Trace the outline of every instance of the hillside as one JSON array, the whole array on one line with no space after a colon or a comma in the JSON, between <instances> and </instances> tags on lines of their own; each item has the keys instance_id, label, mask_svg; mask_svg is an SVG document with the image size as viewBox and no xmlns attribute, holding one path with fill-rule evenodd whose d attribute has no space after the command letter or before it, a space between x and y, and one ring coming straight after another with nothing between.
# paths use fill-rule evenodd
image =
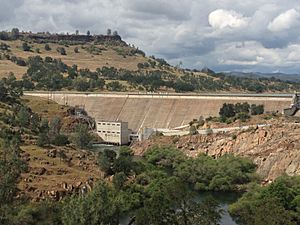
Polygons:
<instances>
[{"instance_id":1,"label":"hillside","mask_svg":"<svg viewBox=\"0 0 300 225\"><path fill-rule=\"evenodd\" d=\"M289 176L300 175L300 159L299 155L300 147L300 141L299 124L282 118L278 118L269 122L270 126L258 128L249 128L248 130L238 131L233 131L225 133L221 133L208 135L188 135L181 137L154 137L152 139L139 143L137 143L132 147L137 155L142 155L154 146L161 146L170 145L182 151L189 156L195 157L203 153L217 158L223 155L229 154L249 158L257 165L257 172L263 179L272 181L283 174L288 174Z\"/></svg>"},{"instance_id":2,"label":"hillside","mask_svg":"<svg viewBox=\"0 0 300 225\"><path fill-rule=\"evenodd\" d=\"M299 74L295 74L277 73L266 73L254 72L250 73L238 72L229 72L224 74L231 76L241 77L254 78L272 78L279 79L284 81L299 82L300 82L300 76Z\"/></svg>"},{"instance_id":3,"label":"hillside","mask_svg":"<svg viewBox=\"0 0 300 225\"><path fill-rule=\"evenodd\" d=\"M68 194L79 191L84 187L91 188L95 182L102 177L102 173L96 163L98 156L91 151L82 150L73 144L67 144L66 138L70 140L74 134L73 128L78 124L78 120L74 119L69 112L69 107L59 105L46 99L34 97L23 97L20 99L13 88L9 85L4 88L2 87L0 93L0 159L3 164L0 173L2 179L6 161L10 164L10 160L17 164L17 169L20 173L20 178L16 177L17 181L5 181L8 182L16 182L19 190L18 195L35 201L39 201L43 199L52 199L57 200ZM60 136L60 143L50 143L51 139L55 140L55 136ZM43 145L41 142L42 134L45 133L45 139ZM49 131L55 127L55 131ZM3 185L3 179L0 184ZM46 129L49 134L46 134Z\"/></svg>"},{"instance_id":4,"label":"hillside","mask_svg":"<svg viewBox=\"0 0 300 225\"><path fill-rule=\"evenodd\" d=\"M292 92L299 89L299 82L283 81L278 79L226 76L222 73L217 74L208 69L202 71L183 69L169 65L164 59L160 59L153 56L147 57L143 51L126 43L117 35L97 35L93 36L81 35L34 34L28 33L22 33L14 37L11 33L2 32L0 36L0 77L6 77L13 74L22 81L24 90L49 90L53 91L62 90L93 91L132 91L197 92L255 92L259 93L266 92Z\"/></svg>"}]
</instances>

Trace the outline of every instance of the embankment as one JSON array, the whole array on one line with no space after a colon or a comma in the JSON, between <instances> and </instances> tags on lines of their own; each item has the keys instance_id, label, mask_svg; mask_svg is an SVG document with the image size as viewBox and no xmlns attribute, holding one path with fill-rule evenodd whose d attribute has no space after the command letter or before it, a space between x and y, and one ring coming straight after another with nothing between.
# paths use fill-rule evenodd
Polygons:
<instances>
[{"instance_id":1,"label":"embankment","mask_svg":"<svg viewBox=\"0 0 300 225\"><path fill-rule=\"evenodd\" d=\"M42 97L50 99L60 104L73 106L78 105L84 105L87 112L98 120L115 121L119 120L128 122L130 130L137 131L144 127L161 128L166 128L171 129L188 124L192 119L197 119L201 116L206 117L218 115L220 109L224 103L230 103L247 102L250 104L264 104L266 111L275 111L282 112L282 110L290 105L291 97L283 95L233 95L172 95L166 94L162 95L156 94L131 94L109 93L94 94L64 93L29 92L24 94Z\"/></svg>"}]
</instances>

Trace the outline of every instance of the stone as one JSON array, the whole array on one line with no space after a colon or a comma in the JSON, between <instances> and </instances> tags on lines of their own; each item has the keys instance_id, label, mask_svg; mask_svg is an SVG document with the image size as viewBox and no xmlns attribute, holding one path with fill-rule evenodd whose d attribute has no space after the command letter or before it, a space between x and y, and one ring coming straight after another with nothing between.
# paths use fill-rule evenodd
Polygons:
<instances>
[{"instance_id":1,"label":"stone","mask_svg":"<svg viewBox=\"0 0 300 225\"><path fill-rule=\"evenodd\" d=\"M43 167L38 167L36 168L31 168L30 171L32 174L37 175L44 175L45 174L47 170Z\"/></svg>"}]
</instances>

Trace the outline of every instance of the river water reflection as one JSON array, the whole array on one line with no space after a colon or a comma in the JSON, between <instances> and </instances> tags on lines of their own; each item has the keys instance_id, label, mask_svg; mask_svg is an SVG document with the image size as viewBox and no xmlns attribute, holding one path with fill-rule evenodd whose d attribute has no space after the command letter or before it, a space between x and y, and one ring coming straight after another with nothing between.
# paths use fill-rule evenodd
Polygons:
<instances>
[{"instance_id":1,"label":"river water reflection","mask_svg":"<svg viewBox=\"0 0 300 225\"><path fill-rule=\"evenodd\" d=\"M196 198L200 198L200 199L208 196L209 195L213 196L215 200L219 203L220 207L224 210L220 223L220 225L237 225L237 224L232 218L229 214L228 209L229 205L237 201L240 196L239 194L235 193L217 192L209 192L205 193L199 193L198 197Z\"/></svg>"}]
</instances>

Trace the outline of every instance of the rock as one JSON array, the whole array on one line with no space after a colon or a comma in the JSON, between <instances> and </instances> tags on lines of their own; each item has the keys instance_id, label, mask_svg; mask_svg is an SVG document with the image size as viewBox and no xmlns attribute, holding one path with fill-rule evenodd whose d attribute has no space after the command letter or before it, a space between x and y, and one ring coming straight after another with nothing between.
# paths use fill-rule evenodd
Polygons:
<instances>
[{"instance_id":1,"label":"rock","mask_svg":"<svg viewBox=\"0 0 300 225\"><path fill-rule=\"evenodd\" d=\"M56 158L57 154L57 150L55 149L51 150L50 149L47 153L47 156L52 158Z\"/></svg>"},{"instance_id":2,"label":"rock","mask_svg":"<svg viewBox=\"0 0 300 225\"><path fill-rule=\"evenodd\" d=\"M37 188L30 186L29 185L26 189L27 192L33 192L37 190Z\"/></svg>"},{"instance_id":3,"label":"rock","mask_svg":"<svg viewBox=\"0 0 300 225\"><path fill-rule=\"evenodd\" d=\"M64 175L68 173L69 172L65 169L59 168L56 173L58 175Z\"/></svg>"},{"instance_id":4,"label":"rock","mask_svg":"<svg viewBox=\"0 0 300 225\"><path fill-rule=\"evenodd\" d=\"M78 182L76 182L74 186L76 187L74 188L79 188L82 184L82 182L80 181Z\"/></svg>"},{"instance_id":5,"label":"rock","mask_svg":"<svg viewBox=\"0 0 300 225\"><path fill-rule=\"evenodd\" d=\"M263 128L257 126L251 129L240 131L235 131L228 133L221 134L203 135L185 136L179 137L177 142L174 145L189 156L195 157L200 154L204 153L214 157L218 157L224 154L232 154L252 159L257 166L257 171L261 177L267 180L267 182L274 180L279 176L285 173L289 175L300 175L300 125L290 125L281 121L279 124L279 122ZM168 145L172 142L172 138L166 137L160 137L159 139L147 140L133 145L132 148L136 155L143 155L150 147L161 145ZM194 149L196 151L190 151Z\"/></svg>"},{"instance_id":6,"label":"rock","mask_svg":"<svg viewBox=\"0 0 300 225\"><path fill-rule=\"evenodd\" d=\"M30 169L30 172L35 175L44 175L45 174L47 170L43 167L36 167L38 168L34 168Z\"/></svg>"},{"instance_id":7,"label":"rock","mask_svg":"<svg viewBox=\"0 0 300 225\"><path fill-rule=\"evenodd\" d=\"M68 186L67 183L63 182L62 185L61 185L64 190L68 190Z\"/></svg>"}]
</instances>

